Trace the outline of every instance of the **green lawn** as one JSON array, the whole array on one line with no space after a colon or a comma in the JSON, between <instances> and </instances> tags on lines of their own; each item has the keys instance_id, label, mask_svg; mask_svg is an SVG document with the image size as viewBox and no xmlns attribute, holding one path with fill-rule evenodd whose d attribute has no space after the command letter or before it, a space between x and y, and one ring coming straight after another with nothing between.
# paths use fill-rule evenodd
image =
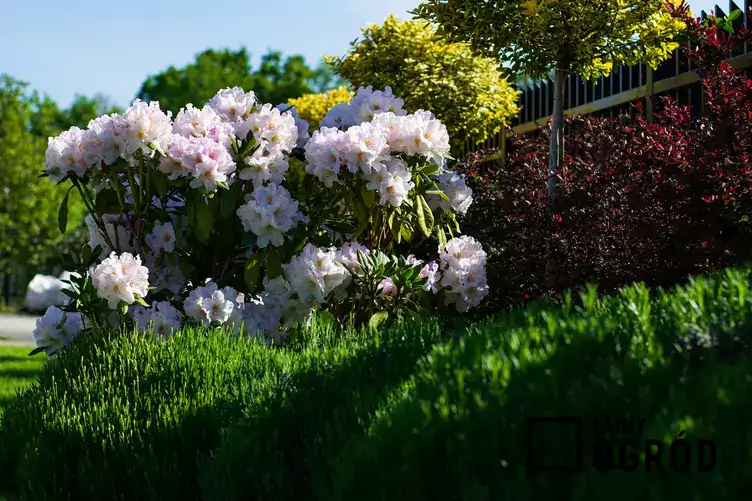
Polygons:
<instances>
[{"instance_id":1,"label":"green lawn","mask_svg":"<svg viewBox=\"0 0 752 501\"><path fill-rule=\"evenodd\" d=\"M0 414L2 414L2 409L15 397L17 388L21 388L35 382L40 368L46 359L44 354L38 354L32 357L27 355L34 347L26 347L10 346L6 347L0 346Z\"/></svg>"}]
</instances>

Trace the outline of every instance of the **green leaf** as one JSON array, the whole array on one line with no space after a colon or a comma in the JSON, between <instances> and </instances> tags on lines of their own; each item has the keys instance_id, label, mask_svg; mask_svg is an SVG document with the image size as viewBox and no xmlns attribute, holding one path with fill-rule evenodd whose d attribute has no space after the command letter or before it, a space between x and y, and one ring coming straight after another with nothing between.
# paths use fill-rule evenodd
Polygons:
<instances>
[{"instance_id":1,"label":"green leaf","mask_svg":"<svg viewBox=\"0 0 752 501\"><path fill-rule=\"evenodd\" d=\"M260 254L255 254L246 266L244 272L244 280L247 287L248 287L249 293L253 294L257 288L261 273L261 267Z\"/></svg>"},{"instance_id":2,"label":"green leaf","mask_svg":"<svg viewBox=\"0 0 752 501\"><path fill-rule=\"evenodd\" d=\"M46 351L46 347L38 347L36 348L30 352L28 356L34 356L38 354Z\"/></svg>"},{"instance_id":3,"label":"green leaf","mask_svg":"<svg viewBox=\"0 0 752 501\"><path fill-rule=\"evenodd\" d=\"M367 207L372 207L375 202L375 192L371 190L368 190L364 185L361 189L361 196L364 202Z\"/></svg>"},{"instance_id":4,"label":"green leaf","mask_svg":"<svg viewBox=\"0 0 752 501\"><path fill-rule=\"evenodd\" d=\"M266 251L266 257L265 261L266 273L269 278L272 279L282 275L283 272L281 260L279 252L276 248L272 247L268 247Z\"/></svg>"},{"instance_id":5,"label":"green leaf","mask_svg":"<svg viewBox=\"0 0 752 501\"><path fill-rule=\"evenodd\" d=\"M441 246L445 245L447 241L446 234L443 228L438 228L437 237L438 241Z\"/></svg>"},{"instance_id":6,"label":"green leaf","mask_svg":"<svg viewBox=\"0 0 752 501\"><path fill-rule=\"evenodd\" d=\"M741 10L738 9L733 11L728 15L726 19L728 22L732 22L739 18L742 14Z\"/></svg>"},{"instance_id":7,"label":"green leaf","mask_svg":"<svg viewBox=\"0 0 752 501\"><path fill-rule=\"evenodd\" d=\"M136 301L136 303L145 307L149 307L149 304L141 297L136 297L135 303Z\"/></svg>"},{"instance_id":8,"label":"green leaf","mask_svg":"<svg viewBox=\"0 0 752 501\"><path fill-rule=\"evenodd\" d=\"M168 192L167 177L163 172L159 171L152 171L152 177L153 183L157 194L161 197L165 197Z\"/></svg>"},{"instance_id":9,"label":"green leaf","mask_svg":"<svg viewBox=\"0 0 752 501\"><path fill-rule=\"evenodd\" d=\"M402 238L408 242L411 241L413 235L413 231L412 227L408 224L407 223L403 223L400 229L400 234Z\"/></svg>"},{"instance_id":10,"label":"green leaf","mask_svg":"<svg viewBox=\"0 0 752 501\"><path fill-rule=\"evenodd\" d=\"M74 186L71 186L68 190L59 208L58 215L58 226L62 234L66 232L68 220L68 200L70 192Z\"/></svg>"},{"instance_id":11,"label":"green leaf","mask_svg":"<svg viewBox=\"0 0 752 501\"><path fill-rule=\"evenodd\" d=\"M418 195L415 206L419 226L426 237L430 237L434 226L434 217L432 212L426 201L422 195Z\"/></svg>"},{"instance_id":12,"label":"green leaf","mask_svg":"<svg viewBox=\"0 0 752 501\"><path fill-rule=\"evenodd\" d=\"M336 319L332 313L326 310L320 310L316 312L316 314L318 320L325 324L331 325L335 325L337 323Z\"/></svg>"},{"instance_id":13,"label":"green leaf","mask_svg":"<svg viewBox=\"0 0 752 501\"><path fill-rule=\"evenodd\" d=\"M210 207L199 198L200 202L195 205L196 219L195 236L203 244L208 244L209 242L213 224L213 216Z\"/></svg>"},{"instance_id":14,"label":"green leaf","mask_svg":"<svg viewBox=\"0 0 752 501\"><path fill-rule=\"evenodd\" d=\"M376 329L387 320L389 313L386 311L381 311L372 315L369 320L368 324L371 329Z\"/></svg>"},{"instance_id":15,"label":"green leaf","mask_svg":"<svg viewBox=\"0 0 752 501\"><path fill-rule=\"evenodd\" d=\"M433 175L437 173L439 169L439 166L435 164L431 164L423 168L422 173L427 176L429 176Z\"/></svg>"},{"instance_id":16,"label":"green leaf","mask_svg":"<svg viewBox=\"0 0 752 501\"><path fill-rule=\"evenodd\" d=\"M112 189L106 189L97 193L94 203L95 209L98 214L116 214L120 212L120 204L116 192Z\"/></svg>"},{"instance_id":17,"label":"green leaf","mask_svg":"<svg viewBox=\"0 0 752 501\"><path fill-rule=\"evenodd\" d=\"M231 217L235 212L236 206L235 207L236 195L234 190L221 193L221 207L220 211L223 219L227 219Z\"/></svg>"}]
</instances>

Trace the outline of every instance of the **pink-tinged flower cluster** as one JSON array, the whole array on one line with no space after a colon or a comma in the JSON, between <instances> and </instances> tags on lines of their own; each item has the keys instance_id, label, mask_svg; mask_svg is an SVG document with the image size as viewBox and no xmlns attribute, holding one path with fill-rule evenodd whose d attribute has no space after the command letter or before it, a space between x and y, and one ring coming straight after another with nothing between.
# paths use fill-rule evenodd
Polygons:
<instances>
[{"instance_id":1,"label":"pink-tinged flower cluster","mask_svg":"<svg viewBox=\"0 0 752 501\"><path fill-rule=\"evenodd\" d=\"M37 320L33 335L37 348L45 348L48 356L53 355L65 347L71 344L76 336L83 328L83 320L81 314L74 312L64 312L59 308L55 306L49 306L42 317Z\"/></svg>"},{"instance_id":2,"label":"pink-tinged flower cluster","mask_svg":"<svg viewBox=\"0 0 752 501\"><path fill-rule=\"evenodd\" d=\"M439 259L442 276L440 284L445 288L445 300L447 304L454 304L459 312L465 312L471 307L478 306L488 293L485 265L487 256L480 243L468 236L461 236L450 240L443 246L439 246Z\"/></svg>"},{"instance_id":3,"label":"pink-tinged flower cluster","mask_svg":"<svg viewBox=\"0 0 752 501\"><path fill-rule=\"evenodd\" d=\"M148 279L149 272L147 268L141 264L141 258L126 252L119 256L113 252L97 266L91 268L90 275L94 286L99 296L107 300L109 307L115 309L119 303L133 304L137 298L143 298L147 295L149 286Z\"/></svg>"},{"instance_id":4,"label":"pink-tinged flower cluster","mask_svg":"<svg viewBox=\"0 0 752 501\"><path fill-rule=\"evenodd\" d=\"M228 149L223 144L216 142L212 137L189 137L173 134L171 144L167 151L167 156L163 157L159 165L159 170L167 174L170 179L176 179L182 177L190 179L190 187L195 188L202 188L209 192L217 191L218 183L228 183L229 177L236 169L236 165Z\"/></svg>"},{"instance_id":5,"label":"pink-tinged flower cluster","mask_svg":"<svg viewBox=\"0 0 752 501\"><path fill-rule=\"evenodd\" d=\"M405 115L407 111L403 110L403 99L395 98L390 87L386 87L384 91L374 90L371 85L365 88L359 88L356 94L349 103L341 103L330 110L321 121L321 127L329 127L344 128L373 120L375 116L383 113L390 112L396 115Z\"/></svg>"},{"instance_id":6,"label":"pink-tinged flower cluster","mask_svg":"<svg viewBox=\"0 0 752 501\"><path fill-rule=\"evenodd\" d=\"M272 245L278 247L284 244L284 234L302 222L308 222L308 218L300 212L298 202L292 199L286 189L278 185L271 184L267 186L257 186L247 198L247 202L238 208L236 212L245 230L253 233L258 237L257 245L262 248Z\"/></svg>"},{"instance_id":7,"label":"pink-tinged flower cluster","mask_svg":"<svg viewBox=\"0 0 752 501\"><path fill-rule=\"evenodd\" d=\"M345 268L337 263L338 254L336 248L319 248L312 244L307 244L301 253L283 267L285 279L289 282L301 301L308 303L314 301L320 304L324 304L331 293L350 278L349 274Z\"/></svg>"},{"instance_id":8,"label":"pink-tinged flower cluster","mask_svg":"<svg viewBox=\"0 0 752 501\"><path fill-rule=\"evenodd\" d=\"M131 314L134 324L139 332L154 332L165 337L172 335L182 327L182 314L170 303L166 301L156 302L155 300L148 309L142 306L137 306L132 309Z\"/></svg>"},{"instance_id":9,"label":"pink-tinged flower cluster","mask_svg":"<svg viewBox=\"0 0 752 501\"><path fill-rule=\"evenodd\" d=\"M447 201L437 195L432 195L426 198L430 208L434 210L440 209L446 212L453 211L461 215L465 215L473 201L472 194L472 190L465 184L465 175L459 175L452 171L448 171L436 177L437 184L438 188L442 190L449 200Z\"/></svg>"},{"instance_id":10,"label":"pink-tinged flower cluster","mask_svg":"<svg viewBox=\"0 0 752 501\"><path fill-rule=\"evenodd\" d=\"M235 289L228 287L220 289L215 282L208 282L206 285L197 287L191 291L183 304L183 308L186 315L194 321L206 326L215 325L221 325L227 323L232 317L236 309L242 305L243 297Z\"/></svg>"}]
</instances>

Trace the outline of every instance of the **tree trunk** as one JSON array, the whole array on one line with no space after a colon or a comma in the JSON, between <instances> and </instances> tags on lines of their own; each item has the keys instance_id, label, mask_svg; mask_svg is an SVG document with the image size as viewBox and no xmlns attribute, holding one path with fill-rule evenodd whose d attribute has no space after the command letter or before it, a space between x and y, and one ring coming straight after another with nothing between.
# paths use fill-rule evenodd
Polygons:
<instances>
[{"instance_id":1,"label":"tree trunk","mask_svg":"<svg viewBox=\"0 0 752 501\"><path fill-rule=\"evenodd\" d=\"M556 69L553 110L550 143L549 154L548 187L549 196L552 203L556 198L556 190L557 172L562 168L564 156L564 101L565 79L566 75L565 70Z\"/></svg>"}]
</instances>

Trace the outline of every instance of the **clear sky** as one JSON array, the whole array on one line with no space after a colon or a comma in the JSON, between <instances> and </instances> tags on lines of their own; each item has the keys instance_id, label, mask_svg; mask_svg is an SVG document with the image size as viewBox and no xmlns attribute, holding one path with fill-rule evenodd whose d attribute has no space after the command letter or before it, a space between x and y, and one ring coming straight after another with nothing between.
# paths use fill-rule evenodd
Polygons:
<instances>
[{"instance_id":1,"label":"clear sky","mask_svg":"<svg viewBox=\"0 0 752 501\"><path fill-rule=\"evenodd\" d=\"M407 12L419 4L421 0L229 0L202 1L190 0L0 0L0 71L30 84L32 88L48 94L62 106L67 106L77 93L91 96L100 92L122 106L127 106L133 99L145 77L173 65L180 67L190 63L196 54L208 48L235 49L245 46L252 54L254 66L268 49L278 50L287 55L303 54L312 66L318 63L322 55L342 55L348 50L349 42L360 35L360 28L372 22L380 23L391 13L407 19ZM710 11L715 2L711 0L688 0L696 14L702 9ZM728 0L720 0L724 10Z\"/></svg>"}]
</instances>

